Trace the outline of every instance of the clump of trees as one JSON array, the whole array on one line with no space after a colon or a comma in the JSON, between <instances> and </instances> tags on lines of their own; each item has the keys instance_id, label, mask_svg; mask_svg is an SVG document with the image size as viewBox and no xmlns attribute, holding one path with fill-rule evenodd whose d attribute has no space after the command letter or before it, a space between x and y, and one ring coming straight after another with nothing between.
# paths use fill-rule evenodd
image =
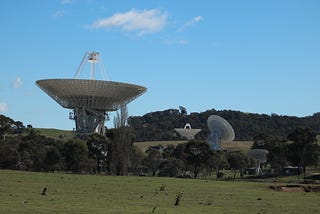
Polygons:
<instances>
[{"instance_id":1,"label":"clump of trees","mask_svg":"<svg viewBox=\"0 0 320 214\"><path fill-rule=\"evenodd\" d=\"M119 175L128 175L129 172L139 174L147 173L153 176L166 176L170 177L185 176L199 177L200 175L209 176L214 172L219 179L223 176L222 169L228 169L233 171L233 180L239 172L241 176L244 168L255 166L255 162L246 153L239 151L211 151L208 144L201 140L192 140L176 146L170 145L162 150L151 147L144 154L132 145L135 138L131 128L127 123L127 110L124 105L118 113L114 121L114 129L108 130L106 137L94 133L85 140L75 139L66 140L49 138L43 136L29 125L26 129L21 122L16 122L6 117L0 117L4 121L0 121L0 169L12 169L49 172L60 171L68 171L76 173L101 173ZM287 165L296 166L305 173L307 167L319 165L320 147L317 143L317 134L310 128L296 128L288 134L286 138L266 133L255 135L252 149L265 149L269 151L266 165L271 166L279 175ZM183 114L186 115L186 111L182 108ZM11 124L19 124L15 126Z\"/></svg>"},{"instance_id":2,"label":"clump of trees","mask_svg":"<svg viewBox=\"0 0 320 214\"><path fill-rule=\"evenodd\" d=\"M180 175L183 176L189 172L196 179L200 174L205 175L210 175L214 172L219 179L223 176L221 170L228 169L233 172L233 180L238 172L242 176L245 168L256 166L255 160L250 157L245 153L241 151L210 151L208 143L198 140L191 140L186 143L180 144L175 147L171 145L166 148L162 152L151 147L146 151L147 155L142 163L149 171L150 175L168 176L172 177ZM251 149L265 149L269 151L267 161L263 166L269 166L274 169L276 175L283 173L286 166L296 166L305 173L307 166L318 166L320 162L320 147L317 143L316 133L308 128L296 128L285 138L269 134L260 134L254 137L254 143Z\"/></svg>"},{"instance_id":3,"label":"clump of trees","mask_svg":"<svg viewBox=\"0 0 320 214\"><path fill-rule=\"evenodd\" d=\"M14 124L24 127L23 124L18 123L9 118L4 116L0 118L0 169L10 169L36 171L50 172L59 171L67 171L75 173L99 173L103 172L108 174L123 175L127 175L130 166L138 166L142 159L140 154L133 146L133 141L134 137L131 133L131 129L126 125L127 113L126 107L123 107L115 119L115 128L108 131L107 136L93 134L85 140L75 139L70 139L66 141L50 138L43 136L36 130L29 126L22 132L16 132L17 128Z\"/></svg>"},{"instance_id":4,"label":"clump of trees","mask_svg":"<svg viewBox=\"0 0 320 214\"><path fill-rule=\"evenodd\" d=\"M191 140L186 143L180 144L175 147L172 144L165 148L162 152L152 147L146 151L147 155L143 160L143 165L147 168L150 175L154 176L158 174L160 176L179 177L191 177L196 178L200 175L211 176L214 172L217 178L223 178L221 170L226 169L230 169L234 172L234 179L237 173L241 173L244 168L249 166L253 166L254 163L250 162L248 157L245 153L238 151L232 151L228 152L220 151L211 151L209 146L206 142L197 140Z\"/></svg>"},{"instance_id":5,"label":"clump of trees","mask_svg":"<svg viewBox=\"0 0 320 214\"><path fill-rule=\"evenodd\" d=\"M5 116L6 115L0 115L0 137L4 139L7 134L15 134L22 133L26 131L26 128L21 121L14 121L14 120L10 118Z\"/></svg>"},{"instance_id":6,"label":"clump of trees","mask_svg":"<svg viewBox=\"0 0 320 214\"><path fill-rule=\"evenodd\" d=\"M312 129L308 128L303 128L299 127L295 129L285 138L269 134L261 134L257 135L254 139L254 143L252 148L265 149L269 151L267 162L272 168L276 169L277 173L283 171L284 167L289 165L298 167L299 176L301 169L305 176L306 168L308 166L318 166L320 162L320 147L317 141L317 135Z\"/></svg>"},{"instance_id":7,"label":"clump of trees","mask_svg":"<svg viewBox=\"0 0 320 214\"><path fill-rule=\"evenodd\" d=\"M54 172L55 171L71 171L75 173L87 172L91 172L95 166L93 164L93 158L90 157L88 147L84 141L75 139L71 139L66 142L46 137L41 135L33 129L31 129L26 133L16 136L8 136L4 139L0 139L0 168L5 169L12 169L34 171Z\"/></svg>"},{"instance_id":8,"label":"clump of trees","mask_svg":"<svg viewBox=\"0 0 320 214\"><path fill-rule=\"evenodd\" d=\"M101 173L119 175L127 175L129 171L139 174L141 169L146 169L149 174L153 176L157 175L162 176L175 177L180 175L184 176L190 172L196 179L201 173L210 174L229 167L227 160L220 152L214 152L210 151L209 146L206 142L196 140L192 140L184 144L181 144L176 147L171 145L165 148L162 152L155 149L149 149L144 155L138 149L133 147L133 136L130 131L130 127L123 125L108 131L108 138L97 134L90 135L87 140L73 139L65 141L58 139L48 138L31 128L26 132L22 134L8 136L4 139L0 139L0 169L9 169L50 172L61 171L67 171L75 173ZM115 117L118 122L119 117ZM232 169L238 170L236 167Z\"/></svg>"}]
</instances>

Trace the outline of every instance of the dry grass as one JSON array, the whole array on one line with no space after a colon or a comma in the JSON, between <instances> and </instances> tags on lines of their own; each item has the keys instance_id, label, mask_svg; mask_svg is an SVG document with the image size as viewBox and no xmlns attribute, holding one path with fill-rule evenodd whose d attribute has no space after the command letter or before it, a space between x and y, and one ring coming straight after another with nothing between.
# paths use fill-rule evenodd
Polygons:
<instances>
[{"instance_id":1,"label":"dry grass","mask_svg":"<svg viewBox=\"0 0 320 214\"><path fill-rule=\"evenodd\" d=\"M149 141L145 142L137 142L133 144L138 147L142 152L144 152L151 146L156 146L161 145L164 147L166 147L171 144L172 145L177 146L177 145L182 143L186 143L188 141ZM226 142L222 144L223 148L224 148L231 151L237 150L248 151L252 145L253 143L253 141L234 141L232 142Z\"/></svg>"},{"instance_id":2,"label":"dry grass","mask_svg":"<svg viewBox=\"0 0 320 214\"><path fill-rule=\"evenodd\" d=\"M182 143L186 143L188 141L148 141L144 142L135 142L134 145L138 148L144 153L150 146L156 146L160 145L164 147L167 147L168 145L172 145L176 146Z\"/></svg>"}]
</instances>

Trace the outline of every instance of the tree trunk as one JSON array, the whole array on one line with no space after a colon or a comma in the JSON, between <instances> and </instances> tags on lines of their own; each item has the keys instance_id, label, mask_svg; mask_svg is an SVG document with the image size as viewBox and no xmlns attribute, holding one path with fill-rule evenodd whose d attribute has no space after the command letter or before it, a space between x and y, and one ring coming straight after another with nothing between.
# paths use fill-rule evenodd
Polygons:
<instances>
[{"instance_id":1,"label":"tree trunk","mask_svg":"<svg viewBox=\"0 0 320 214\"><path fill-rule=\"evenodd\" d=\"M301 168L300 164L298 164L298 180L300 180L300 168Z\"/></svg>"},{"instance_id":2,"label":"tree trunk","mask_svg":"<svg viewBox=\"0 0 320 214\"><path fill-rule=\"evenodd\" d=\"M198 175L199 171L198 169L194 169L194 178L196 179Z\"/></svg>"}]
</instances>

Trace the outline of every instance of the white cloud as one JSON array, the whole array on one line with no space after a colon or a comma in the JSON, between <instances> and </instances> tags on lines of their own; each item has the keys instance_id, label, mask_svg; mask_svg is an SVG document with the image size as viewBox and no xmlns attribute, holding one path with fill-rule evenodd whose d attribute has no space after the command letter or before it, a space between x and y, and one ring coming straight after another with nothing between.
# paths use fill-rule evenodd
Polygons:
<instances>
[{"instance_id":1,"label":"white cloud","mask_svg":"<svg viewBox=\"0 0 320 214\"><path fill-rule=\"evenodd\" d=\"M185 26L191 26L201 21L203 21L203 17L201 16L197 16L195 17L191 20L186 23Z\"/></svg>"},{"instance_id":2,"label":"white cloud","mask_svg":"<svg viewBox=\"0 0 320 214\"><path fill-rule=\"evenodd\" d=\"M152 9L148 10L138 11L132 8L130 11L123 13L116 13L110 17L98 20L93 23L90 28L94 29L107 28L105 29L114 28L119 28L126 32L132 31L136 31L140 36L145 34L157 32L162 30L166 26L167 22L167 13L161 11L157 9Z\"/></svg>"},{"instance_id":3,"label":"white cloud","mask_svg":"<svg viewBox=\"0 0 320 214\"><path fill-rule=\"evenodd\" d=\"M17 77L13 82L12 84L13 88L18 89L16 88L22 87L20 86L24 83L22 83L22 79L19 77Z\"/></svg>"},{"instance_id":4,"label":"white cloud","mask_svg":"<svg viewBox=\"0 0 320 214\"><path fill-rule=\"evenodd\" d=\"M179 27L178 31L181 31L188 27L190 27L204 20L205 19L201 16L197 16L187 22L180 28Z\"/></svg>"},{"instance_id":5,"label":"white cloud","mask_svg":"<svg viewBox=\"0 0 320 214\"><path fill-rule=\"evenodd\" d=\"M189 44L187 43L189 42L183 39L179 40L178 39L178 44L183 45Z\"/></svg>"},{"instance_id":6,"label":"white cloud","mask_svg":"<svg viewBox=\"0 0 320 214\"><path fill-rule=\"evenodd\" d=\"M6 112L8 109L7 103L1 102L0 103L0 112Z\"/></svg>"},{"instance_id":7,"label":"white cloud","mask_svg":"<svg viewBox=\"0 0 320 214\"><path fill-rule=\"evenodd\" d=\"M62 10L60 10L56 11L55 13L53 13L51 17L55 19L62 17L66 14L66 11Z\"/></svg>"}]
</instances>

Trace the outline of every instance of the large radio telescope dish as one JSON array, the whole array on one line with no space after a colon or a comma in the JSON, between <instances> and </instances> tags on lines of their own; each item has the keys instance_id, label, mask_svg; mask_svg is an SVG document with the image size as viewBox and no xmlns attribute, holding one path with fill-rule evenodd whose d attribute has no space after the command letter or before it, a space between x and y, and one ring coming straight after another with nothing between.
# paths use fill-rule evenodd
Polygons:
<instances>
[{"instance_id":1,"label":"large radio telescope dish","mask_svg":"<svg viewBox=\"0 0 320 214\"><path fill-rule=\"evenodd\" d=\"M45 79L36 81L36 84L45 92L63 107L71 109L84 107L99 110L112 111L116 111L123 105L128 103L146 91L146 88L141 86L130 84L118 82L95 80L73 79Z\"/></svg>"},{"instance_id":2,"label":"large radio telescope dish","mask_svg":"<svg viewBox=\"0 0 320 214\"><path fill-rule=\"evenodd\" d=\"M107 112L116 111L122 106L127 104L139 96L146 92L146 88L142 86L132 84L102 80L95 80L96 63L105 78L106 76L103 65L99 57L99 53L95 52L87 52L84 56L82 61L73 79L45 79L36 81L36 83L40 88L57 102L64 108L73 109L73 113L70 113L69 118L75 120L76 128L76 137L80 138L84 138L89 134L96 132L103 135L105 132L105 125L104 125L107 114ZM76 79L84 67L87 61L91 64L90 79Z\"/></svg>"},{"instance_id":3,"label":"large radio telescope dish","mask_svg":"<svg viewBox=\"0 0 320 214\"><path fill-rule=\"evenodd\" d=\"M208 142L212 150L222 150L221 142L230 142L234 140L235 136L234 130L227 120L217 115L212 115L208 117L207 122L208 127L210 132L208 136L207 142Z\"/></svg>"},{"instance_id":4,"label":"large radio telescope dish","mask_svg":"<svg viewBox=\"0 0 320 214\"><path fill-rule=\"evenodd\" d=\"M255 159L257 163L256 164L256 174L259 175L263 175L263 171L261 169L260 165L261 163L265 163L267 160L267 156L269 152L268 150L262 149L253 149L249 151L248 154L250 156L254 159Z\"/></svg>"}]
</instances>

